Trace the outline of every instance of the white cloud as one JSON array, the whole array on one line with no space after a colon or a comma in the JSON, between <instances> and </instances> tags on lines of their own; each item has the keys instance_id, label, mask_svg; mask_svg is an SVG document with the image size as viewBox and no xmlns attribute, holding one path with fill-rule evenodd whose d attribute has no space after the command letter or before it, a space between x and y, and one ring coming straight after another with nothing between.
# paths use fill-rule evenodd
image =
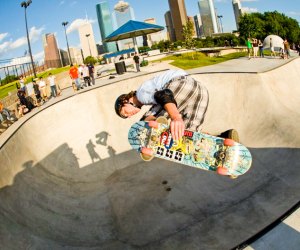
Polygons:
<instances>
[{"instance_id":1,"label":"white cloud","mask_svg":"<svg viewBox=\"0 0 300 250\"><path fill-rule=\"evenodd\" d=\"M86 24L87 21L91 23L93 23L96 21L94 20L78 19L77 19L73 21L67 29L66 31L69 35L69 33L79 30L77 29L84 24Z\"/></svg>"},{"instance_id":2,"label":"white cloud","mask_svg":"<svg viewBox=\"0 0 300 250\"><path fill-rule=\"evenodd\" d=\"M8 33L0 33L0 42L6 37L8 36Z\"/></svg>"},{"instance_id":3,"label":"white cloud","mask_svg":"<svg viewBox=\"0 0 300 250\"><path fill-rule=\"evenodd\" d=\"M18 38L17 39L13 41L11 40L0 44L0 56L5 54L12 50L14 50L22 47L25 46L27 47L27 36L22 37ZM39 28L33 27L32 27L29 32L30 42L33 43L39 40L44 29L44 27ZM0 34L1 35L3 35L3 39L5 37L7 37L2 34ZM3 33L6 34L8 33ZM1 42L1 38L0 40Z\"/></svg>"},{"instance_id":4,"label":"white cloud","mask_svg":"<svg viewBox=\"0 0 300 250\"><path fill-rule=\"evenodd\" d=\"M43 27L42 27L38 29L36 27L32 27L30 30L29 35L30 41L33 42L37 41L40 37L45 28Z\"/></svg>"},{"instance_id":5,"label":"white cloud","mask_svg":"<svg viewBox=\"0 0 300 250\"><path fill-rule=\"evenodd\" d=\"M59 5L61 5L65 4L65 1L63 0L61 1L60 1Z\"/></svg>"},{"instance_id":6,"label":"white cloud","mask_svg":"<svg viewBox=\"0 0 300 250\"><path fill-rule=\"evenodd\" d=\"M23 46L27 44L27 39L26 37L22 37L20 38L19 38L16 40L12 42L10 42L10 46L9 46L11 50L13 50Z\"/></svg>"},{"instance_id":7,"label":"white cloud","mask_svg":"<svg viewBox=\"0 0 300 250\"><path fill-rule=\"evenodd\" d=\"M10 42L6 41L8 42L5 42L1 44L0 45L0 55L6 51L9 47L10 46Z\"/></svg>"},{"instance_id":8,"label":"white cloud","mask_svg":"<svg viewBox=\"0 0 300 250\"><path fill-rule=\"evenodd\" d=\"M248 13L258 12L258 9L256 8L242 7L243 12Z\"/></svg>"}]
</instances>

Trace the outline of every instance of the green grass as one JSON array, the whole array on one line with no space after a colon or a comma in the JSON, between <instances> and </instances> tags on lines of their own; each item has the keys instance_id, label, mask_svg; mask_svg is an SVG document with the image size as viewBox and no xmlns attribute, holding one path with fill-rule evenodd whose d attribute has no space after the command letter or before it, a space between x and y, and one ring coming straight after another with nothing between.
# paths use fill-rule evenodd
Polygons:
<instances>
[{"instance_id":1,"label":"green grass","mask_svg":"<svg viewBox=\"0 0 300 250\"><path fill-rule=\"evenodd\" d=\"M169 56L157 61L161 61L174 60L170 64L177 67L184 69L191 69L211 65L238 58L243 57L247 55L245 52L239 52L226 55L223 56L211 57L206 56L204 53L198 52L190 52L192 53L187 53Z\"/></svg>"},{"instance_id":2,"label":"green grass","mask_svg":"<svg viewBox=\"0 0 300 250\"><path fill-rule=\"evenodd\" d=\"M1 99L7 96L9 92L11 92L17 89L16 84L18 81L18 80L7 84L3 86L0 86L0 99ZM48 77L49 73L51 73L54 75L58 74L62 72L68 71L70 67L68 66L66 67L53 69L39 73L37 75L38 78L41 77L45 78ZM27 77L25 81L25 85L26 84L32 81L32 77Z\"/></svg>"}]
</instances>

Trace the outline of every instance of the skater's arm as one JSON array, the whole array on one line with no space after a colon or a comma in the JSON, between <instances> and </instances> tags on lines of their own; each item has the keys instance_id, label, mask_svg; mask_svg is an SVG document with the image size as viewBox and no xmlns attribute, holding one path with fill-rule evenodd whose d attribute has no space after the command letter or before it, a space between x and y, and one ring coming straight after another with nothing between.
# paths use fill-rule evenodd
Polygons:
<instances>
[{"instance_id":1,"label":"skater's arm","mask_svg":"<svg viewBox=\"0 0 300 250\"><path fill-rule=\"evenodd\" d=\"M171 119L170 127L172 136L175 139L173 140L178 140L184 135L185 125L182 119L182 117L174 103L168 103L164 105L164 108L168 113Z\"/></svg>"},{"instance_id":2,"label":"skater's arm","mask_svg":"<svg viewBox=\"0 0 300 250\"><path fill-rule=\"evenodd\" d=\"M179 112L177 108L177 103L174 97L173 92L169 89L164 89L156 92L154 96L156 102L160 104L168 113L171 119L171 122L170 127L172 136L174 140L178 140L182 137L184 133L185 125Z\"/></svg>"}]
</instances>

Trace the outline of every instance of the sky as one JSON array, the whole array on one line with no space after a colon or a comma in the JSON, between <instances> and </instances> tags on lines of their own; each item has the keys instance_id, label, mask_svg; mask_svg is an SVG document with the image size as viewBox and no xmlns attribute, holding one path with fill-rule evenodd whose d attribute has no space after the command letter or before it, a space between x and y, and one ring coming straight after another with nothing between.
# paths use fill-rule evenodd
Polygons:
<instances>
[{"instance_id":1,"label":"sky","mask_svg":"<svg viewBox=\"0 0 300 250\"><path fill-rule=\"evenodd\" d=\"M69 47L80 47L79 37L77 27L87 18L92 24L96 43L101 43L101 39L100 32L97 20L96 7L94 6L104 0L33 0L27 10L27 19L30 36L30 41L34 60L42 60L44 56L43 48L42 35L48 33L55 33L59 48L66 50L67 46L62 22L68 21L67 32ZM22 57L28 50L25 22L24 8L21 7L22 0L0 0L0 66L3 65L4 59L8 59ZM295 19L300 23L300 0L241 0L242 7L248 12L256 12L277 11ZM133 8L136 21L143 21L148 18L155 18L157 24L165 27L164 15L169 9L168 0L125 0ZM222 15L223 32L230 32L236 28L232 5L232 0L214 0L218 15ZM186 7L188 16L193 16L199 13L198 4L198 0L185 0ZM111 11L113 11L114 5L118 3L118 0L107 0L110 6Z\"/></svg>"}]
</instances>

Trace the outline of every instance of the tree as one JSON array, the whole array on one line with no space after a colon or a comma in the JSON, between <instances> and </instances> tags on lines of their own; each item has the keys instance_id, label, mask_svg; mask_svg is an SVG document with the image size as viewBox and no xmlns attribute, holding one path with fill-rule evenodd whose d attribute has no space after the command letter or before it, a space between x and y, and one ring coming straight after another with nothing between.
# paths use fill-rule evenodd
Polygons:
<instances>
[{"instance_id":1,"label":"tree","mask_svg":"<svg viewBox=\"0 0 300 250\"><path fill-rule=\"evenodd\" d=\"M260 39L264 39L267 35L273 34L277 35L283 38L287 38L290 42L297 43L300 39L300 27L298 22L294 19L288 17L276 11L273 12L257 13L246 14L241 17L239 24L239 28L240 36L245 39L248 37L255 37Z\"/></svg>"},{"instance_id":2,"label":"tree","mask_svg":"<svg viewBox=\"0 0 300 250\"><path fill-rule=\"evenodd\" d=\"M84 63L85 64L89 64L89 63L94 65L95 63L96 65L97 61L94 57L90 56L89 56L85 58Z\"/></svg>"},{"instance_id":3,"label":"tree","mask_svg":"<svg viewBox=\"0 0 300 250\"><path fill-rule=\"evenodd\" d=\"M186 24L187 25L183 25L183 29L182 34L183 34L185 47L190 49L191 48L194 46L194 42L193 38L194 34L194 26L193 24L189 19Z\"/></svg>"}]
</instances>

